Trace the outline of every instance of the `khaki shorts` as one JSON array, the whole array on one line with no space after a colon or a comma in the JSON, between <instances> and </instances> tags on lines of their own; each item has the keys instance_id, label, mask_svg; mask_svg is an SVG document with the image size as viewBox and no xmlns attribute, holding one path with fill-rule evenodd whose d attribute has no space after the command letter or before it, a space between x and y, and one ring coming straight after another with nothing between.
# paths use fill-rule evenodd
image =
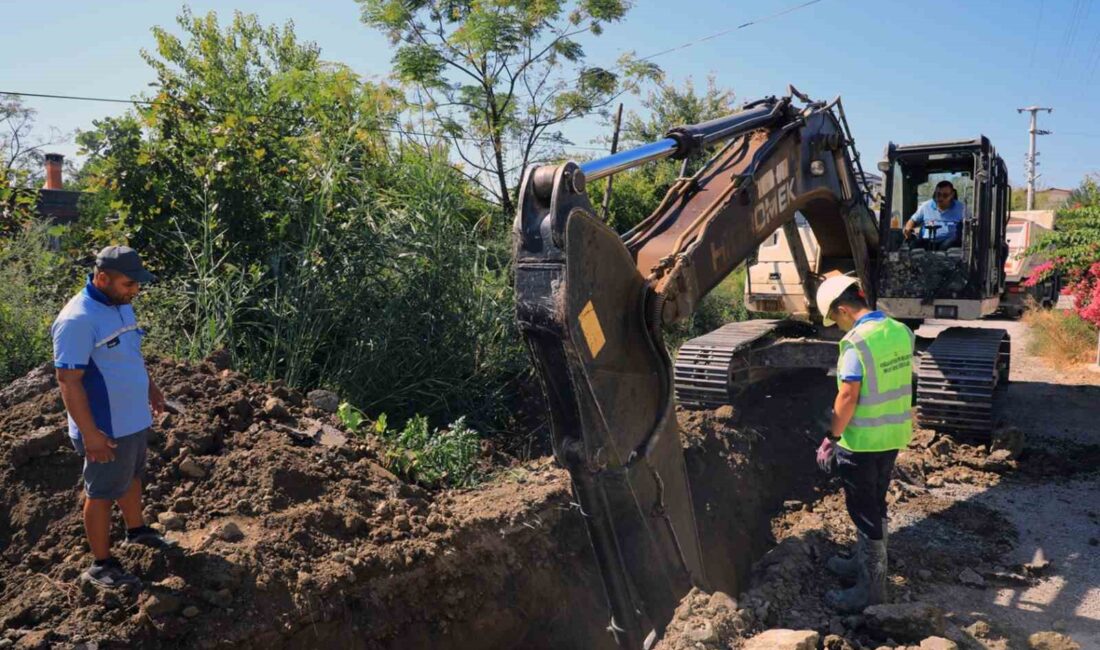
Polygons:
<instances>
[{"instance_id":1,"label":"khaki shorts","mask_svg":"<svg viewBox=\"0 0 1100 650\"><path fill-rule=\"evenodd\" d=\"M146 465L147 442L150 429L145 429L134 434L114 439L115 444L113 461L104 463L94 463L87 460L82 439L70 439L77 452L84 458L83 475L87 498L114 500L121 498L129 488L134 479L142 479Z\"/></svg>"}]
</instances>

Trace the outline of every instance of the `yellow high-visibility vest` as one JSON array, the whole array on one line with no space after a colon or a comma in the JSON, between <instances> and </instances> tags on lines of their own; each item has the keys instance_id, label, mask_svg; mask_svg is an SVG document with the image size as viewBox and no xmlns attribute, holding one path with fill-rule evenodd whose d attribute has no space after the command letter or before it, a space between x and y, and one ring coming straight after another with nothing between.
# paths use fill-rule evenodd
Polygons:
<instances>
[{"instance_id":1,"label":"yellow high-visibility vest","mask_svg":"<svg viewBox=\"0 0 1100 650\"><path fill-rule=\"evenodd\" d=\"M857 452L885 451L905 448L912 436L912 359L915 337L909 327L887 316L883 320L867 321L852 329L839 343L840 357L838 361L838 388L841 382L840 361L848 349L854 349L858 355L863 371L858 402L853 417L844 431L839 444L846 449Z\"/></svg>"}]
</instances>

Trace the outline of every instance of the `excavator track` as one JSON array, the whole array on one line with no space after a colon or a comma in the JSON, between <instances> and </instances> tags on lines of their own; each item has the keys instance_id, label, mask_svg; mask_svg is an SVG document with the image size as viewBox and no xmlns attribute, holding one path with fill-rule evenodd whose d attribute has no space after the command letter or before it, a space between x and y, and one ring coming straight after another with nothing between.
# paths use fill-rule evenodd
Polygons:
<instances>
[{"instance_id":1,"label":"excavator track","mask_svg":"<svg viewBox=\"0 0 1100 650\"><path fill-rule=\"evenodd\" d=\"M1003 329L953 327L944 330L921 356L918 364L916 400L918 424L924 428L984 435L992 435L994 394L999 385L1007 384L1010 364L1010 335Z\"/></svg>"},{"instance_id":2,"label":"excavator track","mask_svg":"<svg viewBox=\"0 0 1100 650\"><path fill-rule=\"evenodd\" d=\"M677 355L674 371L676 400L682 405L697 408L714 408L731 402L730 388L747 379L751 368L744 356L753 346L774 336L784 321L776 320L751 320L728 324L700 337L690 340L681 346Z\"/></svg>"}]
</instances>

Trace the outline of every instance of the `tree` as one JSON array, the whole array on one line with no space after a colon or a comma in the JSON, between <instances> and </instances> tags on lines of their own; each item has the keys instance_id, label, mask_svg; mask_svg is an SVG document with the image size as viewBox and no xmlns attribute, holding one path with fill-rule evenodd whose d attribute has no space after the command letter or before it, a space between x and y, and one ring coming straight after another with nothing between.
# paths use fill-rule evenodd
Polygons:
<instances>
[{"instance_id":1,"label":"tree","mask_svg":"<svg viewBox=\"0 0 1100 650\"><path fill-rule=\"evenodd\" d=\"M415 3L404 0L360 0L363 22L387 34L396 47L393 59L395 77L407 87L420 128L449 139L469 178L481 186L506 214L513 214L517 198L517 172L534 160L561 158L563 145L569 144L560 129L567 121L605 109L624 92L636 91L640 82L658 77L660 69L627 53L611 68L585 66L585 50L577 39L589 33L598 37L606 23L622 20L630 6L627 0L530 1L526 0L429 0Z\"/></svg>"},{"instance_id":2,"label":"tree","mask_svg":"<svg viewBox=\"0 0 1100 650\"><path fill-rule=\"evenodd\" d=\"M629 112L624 120L621 137L622 148L628 148L660 140L669 129L676 126L693 124L730 114L735 111L733 90L718 89L712 77L707 80L706 92L698 93L690 77L680 88L662 81L641 101L645 113ZM679 175L681 161L666 160L616 175L613 185L611 206L607 223L621 232L625 232L650 214ZM592 184L590 191L595 205L600 205L606 184Z\"/></svg>"},{"instance_id":3,"label":"tree","mask_svg":"<svg viewBox=\"0 0 1100 650\"><path fill-rule=\"evenodd\" d=\"M93 241L73 244L84 252L109 241L136 246L154 269L159 281L142 293L141 316L150 324L147 345L160 352L197 359L222 346L230 351L239 370L306 389L324 384L369 413L388 412L394 419L420 414L444 423L466 414L479 425L511 417L505 402L521 359L506 266L495 251L503 249L479 226L491 210L478 191L449 162L445 142L431 149L394 135L395 120L404 105L401 91L361 81L346 66L324 62L316 45L296 39L292 25L264 27L255 16L238 14L222 26L214 14L195 16L185 10L179 18L181 36L155 28L156 48L144 56L156 73L156 94L127 115L101 120L79 140L89 155L85 174L92 192L75 233Z\"/></svg>"},{"instance_id":4,"label":"tree","mask_svg":"<svg viewBox=\"0 0 1100 650\"><path fill-rule=\"evenodd\" d=\"M36 188L42 184L45 147L64 141L59 132L52 128L47 138L35 137L34 132L36 112L23 104L20 98L14 95L0 94L0 237L9 236L34 217L37 198Z\"/></svg>"},{"instance_id":5,"label":"tree","mask_svg":"<svg viewBox=\"0 0 1100 650\"><path fill-rule=\"evenodd\" d=\"M191 265L185 243L201 240L204 232L217 232L234 245L234 261L242 267L277 264L282 242L296 240L304 223L296 217L319 188L319 163L329 151L329 142L351 133L361 145L351 152L346 166L368 175L377 167L377 153L389 147L385 126L392 125L402 102L397 91L360 81L346 66L321 61L318 46L297 40L291 22L281 27L262 25L256 16L238 13L223 29L214 13L196 17L186 8L177 20L184 33L183 40L162 28L153 28L156 48L141 54L155 72L157 93L149 103L126 115L95 121L93 130L78 135L78 142L89 156L85 176L94 196L87 203L88 225L103 238L129 241L147 253L154 265L166 270Z\"/></svg>"}]
</instances>

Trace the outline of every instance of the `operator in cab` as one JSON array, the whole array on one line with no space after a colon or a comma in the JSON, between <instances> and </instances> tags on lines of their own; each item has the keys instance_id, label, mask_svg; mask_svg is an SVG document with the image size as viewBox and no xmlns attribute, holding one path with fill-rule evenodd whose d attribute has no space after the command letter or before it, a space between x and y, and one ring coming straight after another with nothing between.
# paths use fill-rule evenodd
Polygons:
<instances>
[{"instance_id":1,"label":"operator in cab","mask_svg":"<svg viewBox=\"0 0 1100 650\"><path fill-rule=\"evenodd\" d=\"M929 247L939 251L961 245L962 224L966 215L966 207L957 197L957 192L950 180L939 181L935 187L933 198L921 205L904 226L903 234L906 240L910 239L918 228L922 227L921 238L929 242Z\"/></svg>"},{"instance_id":2,"label":"operator in cab","mask_svg":"<svg viewBox=\"0 0 1100 650\"><path fill-rule=\"evenodd\" d=\"M815 296L826 327L835 323L847 334L840 340L837 370L838 394L835 400L828 434L817 450L817 462L825 472L835 468L842 482L847 510L857 530L857 543L850 557L836 556L827 561L827 569L851 587L830 591L825 595L829 605L842 613L858 613L866 606L882 603L886 600L888 523L886 498L893 468L899 451L907 446L912 436L912 359L915 336L907 326L869 307L856 279L848 276L835 276L823 281Z\"/></svg>"}]
</instances>

